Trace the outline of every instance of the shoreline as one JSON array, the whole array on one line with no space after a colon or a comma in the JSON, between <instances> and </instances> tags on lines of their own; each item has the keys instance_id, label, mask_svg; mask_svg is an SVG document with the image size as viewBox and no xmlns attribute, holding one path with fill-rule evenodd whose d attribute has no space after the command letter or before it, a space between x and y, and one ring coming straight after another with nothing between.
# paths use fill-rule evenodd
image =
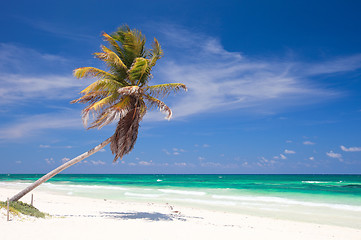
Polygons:
<instances>
[{"instance_id":1,"label":"shoreline","mask_svg":"<svg viewBox=\"0 0 361 240\"><path fill-rule=\"evenodd\" d=\"M358 179L342 179L330 177L326 178L297 178L292 181L279 181L281 178L266 179L248 178L242 180L234 179L226 179L216 175L211 175L206 178L175 178L168 175L158 176L143 175L139 178L134 176L109 178L109 174L102 177L85 175L75 175L71 177L60 176L56 181L45 182L35 190L65 196L75 196L101 200L105 199L131 203L137 202L145 204L150 203L164 204L168 203L180 207L202 209L206 210L286 220L309 223L361 229L361 196L349 197L359 192L345 187L352 182L359 183ZM12 181L0 181L0 187L21 190L28 186L35 176L31 175L21 178L16 178ZM228 188L230 183L244 184L239 187L245 189L253 186L256 179L256 188L261 185L261 191L247 190L239 190L235 188ZM211 185L210 188L204 187L205 184L217 184L228 180L228 184L220 184L218 189ZM330 185L334 187L333 192L341 191L346 193L327 195ZM312 190L312 194L304 194L300 189ZM203 182L196 187L188 186L194 182ZM277 187L276 192L269 191L269 187L273 188L275 184ZM288 192L282 189L289 186L293 189ZM315 187L322 188L317 192L313 191ZM187 184L183 183L188 180Z\"/></svg>"},{"instance_id":2,"label":"shoreline","mask_svg":"<svg viewBox=\"0 0 361 240\"><path fill-rule=\"evenodd\" d=\"M313 239L316 235L318 240L327 239L360 239L361 229L334 226L330 225L309 223L265 217L259 217L243 214L201 209L168 204L131 202L54 194L40 189L34 190L34 206L54 217L43 219L28 218L24 220L14 219L10 222L6 222L6 216L1 215L1 234L5 240L22 239L35 239L39 240L52 238L53 239L75 238L86 239L100 239L106 237L126 237L130 239L236 239L244 238L249 239ZM0 199L4 200L19 190L0 187ZM31 194L24 196L23 201L29 203Z\"/></svg>"}]
</instances>

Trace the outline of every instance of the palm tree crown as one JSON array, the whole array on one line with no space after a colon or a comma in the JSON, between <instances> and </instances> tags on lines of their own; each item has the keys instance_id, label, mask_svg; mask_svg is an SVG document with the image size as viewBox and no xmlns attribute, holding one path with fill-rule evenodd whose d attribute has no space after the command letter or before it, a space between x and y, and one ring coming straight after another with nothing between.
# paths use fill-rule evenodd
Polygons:
<instances>
[{"instance_id":1,"label":"palm tree crown","mask_svg":"<svg viewBox=\"0 0 361 240\"><path fill-rule=\"evenodd\" d=\"M82 114L83 123L87 126L90 112L93 112L93 121L88 128L101 128L115 120L119 120L114 134L112 137L110 148L115 156L114 161L121 158L132 150L136 141L138 132L139 124L148 109L157 108L166 113L169 120L172 115L171 109L164 103L156 98L166 96L172 91L176 92L181 89L187 90L186 85L179 83L172 83L149 86L148 83L152 77L151 72L156 63L162 56L163 52L156 38L150 50L145 47L146 40L144 36L141 32L123 25L116 32L111 35L103 33L103 37L109 44L109 48L105 46L101 46L102 52L94 53L95 57L105 62L109 71L104 71L100 69L92 67L83 67L74 70L74 76L78 78L93 77L98 79L80 92L82 96L71 103L84 103L88 105L83 109Z\"/></svg>"}]
</instances>

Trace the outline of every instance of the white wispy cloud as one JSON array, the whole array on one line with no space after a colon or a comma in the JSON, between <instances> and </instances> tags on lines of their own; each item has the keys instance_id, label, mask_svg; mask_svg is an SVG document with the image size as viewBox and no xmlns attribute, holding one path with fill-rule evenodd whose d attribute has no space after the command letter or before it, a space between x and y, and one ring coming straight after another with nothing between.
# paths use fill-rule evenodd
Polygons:
<instances>
[{"instance_id":1,"label":"white wispy cloud","mask_svg":"<svg viewBox=\"0 0 361 240\"><path fill-rule=\"evenodd\" d=\"M337 159L341 162L343 162L342 155L338 153L335 153L332 151L328 152L327 151L326 155L332 158L336 158Z\"/></svg>"},{"instance_id":2,"label":"white wispy cloud","mask_svg":"<svg viewBox=\"0 0 361 240\"><path fill-rule=\"evenodd\" d=\"M355 70L360 68L361 58L361 54L355 54L355 55L340 57L324 62L320 63L303 63L303 68L299 70L301 71L308 75L330 74L346 72Z\"/></svg>"},{"instance_id":3,"label":"white wispy cloud","mask_svg":"<svg viewBox=\"0 0 361 240\"><path fill-rule=\"evenodd\" d=\"M361 147L351 147L347 148L344 146L340 146L341 149L346 152L357 152L361 151Z\"/></svg>"},{"instance_id":4,"label":"white wispy cloud","mask_svg":"<svg viewBox=\"0 0 361 240\"><path fill-rule=\"evenodd\" d=\"M189 90L186 94L182 94L169 104L173 110L175 119L205 113L214 113L239 109L243 109L248 113L257 113L268 114L287 107L295 107L299 105L312 104L329 99L342 96L343 93L311 82L311 78L322 74L341 73L352 71L361 67L361 55L348 56L324 62L306 63L293 59L284 60L261 58L255 59L239 52L231 52L226 50L217 38L193 32L178 26L167 25L160 27L162 34L160 38L165 43L164 47L167 60L156 73L156 79L166 82L181 82L186 84ZM151 114L150 119L161 119L159 115Z\"/></svg>"},{"instance_id":5,"label":"white wispy cloud","mask_svg":"<svg viewBox=\"0 0 361 240\"><path fill-rule=\"evenodd\" d=\"M89 162L93 165L105 165L106 163L106 162L99 160L92 160Z\"/></svg>"},{"instance_id":6,"label":"white wispy cloud","mask_svg":"<svg viewBox=\"0 0 361 240\"><path fill-rule=\"evenodd\" d=\"M183 162L177 163L179 162L175 162L174 165L177 166L182 167L186 167L187 165L187 163Z\"/></svg>"},{"instance_id":7,"label":"white wispy cloud","mask_svg":"<svg viewBox=\"0 0 361 240\"><path fill-rule=\"evenodd\" d=\"M46 163L50 165L55 163L54 159L51 157L50 158L46 158L45 161Z\"/></svg>"},{"instance_id":8,"label":"white wispy cloud","mask_svg":"<svg viewBox=\"0 0 361 240\"><path fill-rule=\"evenodd\" d=\"M226 167L220 163L216 162L202 162L200 165L203 167L212 167L221 168Z\"/></svg>"},{"instance_id":9,"label":"white wispy cloud","mask_svg":"<svg viewBox=\"0 0 361 240\"><path fill-rule=\"evenodd\" d=\"M64 157L64 159L63 157L61 161L64 163L70 160L70 158Z\"/></svg>"},{"instance_id":10,"label":"white wispy cloud","mask_svg":"<svg viewBox=\"0 0 361 240\"><path fill-rule=\"evenodd\" d=\"M278 161L271 159L273 160L270 160L264 157L260 157L259 161L257 162L256 163L257 166L262 167L271 167L278 163Z\"/></svg>"},{"instance_id":11,"label":"white wispy cloud","mask_svg":"<svg viewBox=\"0 0 361 240\"><path fill-rule=\"evenodd\" d=\"M296 152L292 150L285 149L284 152L286 154L295 154Z\"/></svg>"},{"instance_id":12,"label":"white wispy cloud","mask_svg":"<svg viewBox=\"0 0 361 240\"><path fill-rule=\"evenodd\" d=\"M160 82L181 82L186 84L190 90L186 93L178 95L175 99L170 96L169 103L176 118L185 118L189 116L241 109L247 109L247 113L254 112L265 114L274 113L278 108L289 107L321 101L340 96L339 92L311 84L309 80L313 75L330 74L330 67L334 67L332 73L351 71L361 66L361 58L357 55L308 65L310 70L306 72L300 71L306 64L296 61L283 61L272 59L260 58L254 59L239 52L231 52L226 50L216 38L172 26L163 27L163 35L159 38L164 40L164 48L167 58L154 72L155 78ZM79 91L90 82L76 80L71 76L72 64L70 60L61 56L54 55L6 43L0 43L0 104L29 104L33 101L45 101L50 103L55 100L76 98ZM13 114L13 123L3 124L0 128L0 139L13 139L31 135L41 130L48 129L80 127L79 114L69 115L65 113L51 113L22 117ZM150 113L147 120L163 120L159 113Z\"/></svg>"},{"instance_id":13,"label":"white wispy cloud","mask_svg":"<svg viewBox=\"0 0 361 240\"><path fill-rule=\"evenodd\" d=\"M283 159L284 160L288 158L284 155L282 154L278 155L280 156L275 156L272 158L277 159Z\"/></svg>"},{"instance_id":14,"label":"white wispy cloud","mask_svg":"<svg viewBox=\"0 0 361 240\"><path fill-rule=\"evenodd\" d=\"M187 151L181 148L173 148L171 149L173 150L169 151L166 149L162 149L163 152L168 155L176 155L176 156L181 154L182 153L186 152Z\"/></svg>"},{"instance_id":15,"label":"white wispy cloud","mask_svg":"<svg viewBox=\"0 0 361 240\"><path fill-rule=\"evenodd\" d=\"M173 148L172 150L175 152L185 152L185 150L181 148Z\"/></svg>"},{"instance_id":16,"label":"white wispy cloud","mask_svg":"<svg viewBox=\"0 0 361 240\"><path fill-rule=\"evenodd\" d=\"M304 141L303 144L306 145L313 145L316 143L309 141Z\"/></svg>"},{"instance_id":17,"label":"white wispy cloud","mask_svg":"<svg viewBox=\"0 0 361 240\"><path fill-rule=\"evenodd\" d=\"M79 113L73 113L56 113L42 114L27 116L20 117L20 120L16 120L14 123L6 124L0 127L0 140L8 140L31 136L40 132L44 130L52 129L75 128L83 128L79 115ZM51 147L48 145L39 145L44 148Z\"/></svg>"},{"instance_id":18,"label":"white wispy cloud","mask_svg":"<svg viewBox=\"0 0 361 240\"><path fill-rule=\"evenodd\" d=\"M30 76L15 74L0 74L0 82L2 85L0 92L0 104L23 104L32 100L38 100L45 101L64 99L69 99L78 97L76 94L80 86L85 86L83 82L75 80L71 75L67 76L61 76L51 75L28 77Z\"/></svg>"},{"instance_id":19,"label":"white wispy cloud","mask_svg":"<svg viewBox=\"0 0 361 240\"><path fill-rule=\"evenodd\" d=\"M68 145L66 146L59 146L45 145L41 144L40 143L39 148L64 148L69 149L74 147Z\"/></svg>"},{"instance_id":20,"label":"white wispy cloud","mask_svg":"<svg viewBox=\"0 0 361 240\"><path fill-rule=\"evenodd\" d=\"M43 144L39 145L39 148L50 148L52 146L48 145L41 145Z\"/></svg>"},{"instance_id":21,"label":"white wispy cloud","mask_svg":"<svg viewBox=\"0 0 361 240\"><path fill-rule=\"evenodd\" d=\"M41 71L50 73L51 72L60 70L70 62L67 58L57 55L46 53L42 53L36 50L29 48L10 43L0 43L0 68L2 72L11 73L22 73L33 74Z\"/></svg>"},{"instance_id":22,"label":"white wispy cloud","mask_svg":"<svg viewBox=\"0 0 361 240\"><path fill-rule=\"evenodd\" d=\"M23 104L36 99L49 101L62 99L75 98L80 89L90 83L77 80L72 76L72 70L70 61L60 56L45 53L41 53L35 50L18 46L11 44L0 43L0 105L7 104Z\"/></svg>"},{"instance_id":23,"label":"white wispy cloud","mask_svg":"<svg viewBox=\"0 0 361 240\"><path fill-rule=\"evenodd\" d=\"M99 40L96 36L89 35L87 34L81 33L83 28L81 29L71 26L67 25L67 26L57 23L53 22L27 18L22 16L23 17L16 17L20 20L34 28L46 32L55 36L78 41L87 42Z\"/></svg>"},{"instance_id":24,"label":"white wispy cloud","mask_svg":"<svg viewBox=\"0 0 361 240\"><path fill-rule=\"evenodd\" d=\"M167 155L168 155L172 154L166 149L162 149L162 153L163 152Z\"/></svg>"},{"instance_id":25,"label":"white wispy cloud","mask_svg":"<svg viewBox=\"0 0 361 240\"><path fill-rule=\"evenodd\" d=\"M141 161L137 163L140 165L143 166L150 166L155 164L151 161Z\"/></svg>"}]
</instances>

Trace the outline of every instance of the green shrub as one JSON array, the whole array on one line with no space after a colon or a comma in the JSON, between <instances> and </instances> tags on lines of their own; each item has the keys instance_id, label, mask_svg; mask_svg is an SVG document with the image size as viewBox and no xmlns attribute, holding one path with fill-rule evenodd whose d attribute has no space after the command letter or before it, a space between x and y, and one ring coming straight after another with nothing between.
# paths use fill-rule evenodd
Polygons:
<instances>
[{"instance_id":1,"label":"green shrub","mask_svg":"<svg viewBox=\"0 0 361 240\"><path fill-rule=\"evenodd\" d=\"M18 215L18 213L21 213L25 215L33 216L39 218L45 218L46 214L40 211L36 208L35 207L23 202L19 201L14 201L16 202L10 202L9 210L14 214ZM6 208L7 208L7 202L0 202L0 206Z\"/></svg>"}]
</instances>

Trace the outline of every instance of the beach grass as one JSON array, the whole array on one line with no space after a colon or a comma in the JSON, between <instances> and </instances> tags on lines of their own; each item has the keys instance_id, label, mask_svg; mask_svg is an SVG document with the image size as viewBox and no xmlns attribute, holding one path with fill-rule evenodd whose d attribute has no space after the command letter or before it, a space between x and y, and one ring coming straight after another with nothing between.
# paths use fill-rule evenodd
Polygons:
<instances>
[{"instance_id":1,"label":"beach grass","mask_svg":"<svg viewBox=\"0 0 361 240\"><path fill-rule=\"evenodd\" d=\"M38 218L45 218L48 214L45 213L38 210L38 209L31 205L20 201L16 201L14 202L10 202L9 209L10 212L14 215L19 216L20 214L20 213L25 215L32 216ZM7 202L0 201L0 207L7 209Z\"/></svg>"}]
</instances>

